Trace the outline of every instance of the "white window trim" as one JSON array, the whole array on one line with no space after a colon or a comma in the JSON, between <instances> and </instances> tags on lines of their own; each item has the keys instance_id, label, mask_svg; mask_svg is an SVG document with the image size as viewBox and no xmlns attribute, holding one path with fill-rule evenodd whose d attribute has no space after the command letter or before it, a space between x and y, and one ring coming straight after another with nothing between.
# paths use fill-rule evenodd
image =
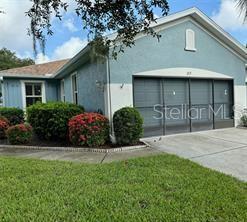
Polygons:
<instances>
[{"instance_id":1,"label":"white window trim","mask_svg":"<svg viewBox=\"0 0 247 222\"><path fill-rule=\"evenodd\" d=\"M64 102L66 101L65 90L65 81L63 78L60 83L60 91L61 101ZM62 90L62 84L63 86L63 93Z\"/></svg>"},{"instance_id":2,"label":"white window trim","mask_svg":"<svg viewBox=\"0 0 247 222\"><path fill-rule=\"evenodd\" d=\"M45 103L46 101L45 83L45 81L29 80L21 80L22 96L22 101L24 111L26 108L26 93L25 84L28 83L41 83L42 91L42 96L41 94L42 99L42 103ZM38 97L40 97L39 95Z\"/></svg>"},{"instance_id":3,"label":"white window trim","mask_svg":"<svg viewBox=\"0 0 247 222\"><path fill-rule=\"evenodd\" d=\"M2 96L2 107L5 107L5 92L4 91L5 89L3 77L0 77L1 84Z\"/></svg>"},{"instance_id":4,"label":"white window trim","mask_svg":"<svg viewBox=\"0 0 247 222\"><path fill-rule=\"evenodd\" d=\"M77 72L75 72L71 74L71 87L72 97L72 101L75 105L76 103L74 95L76 91L76 94L77 92L77 103L78 103L78 77ZM73 76L76 76L76 81L77 79L76 83L77 85L77 89L75 92L73 88Z\"/></svg>"},{"instance_id":5,"label":"white window trim","mask_svg":"<svg viewBox=\"0 0 247 222\"><path fill-rule=\"evenodd\" d=\"M185 49L186 51L190 51L194 52L197 51L196 46L196 38L194 30L190 29L186 29L185 44L186 44ZM192 41L190 38L190 34L192 34ZM190 42L191 40L192 42L192 43Z\"/></svg>"}]
</instances>

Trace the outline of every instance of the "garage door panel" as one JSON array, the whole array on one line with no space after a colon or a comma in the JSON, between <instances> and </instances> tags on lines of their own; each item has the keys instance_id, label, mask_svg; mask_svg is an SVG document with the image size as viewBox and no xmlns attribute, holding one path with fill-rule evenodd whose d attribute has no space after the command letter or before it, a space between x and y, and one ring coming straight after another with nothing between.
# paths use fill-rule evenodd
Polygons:
<instances>
[{"instance_id":1,"label":"garage door panel","mask_svg":"<svg viewBox=\"0 0 247 222\"><path fill-rule=\"evenodd\" d=\"M212 80L191 80L190 86L191 96L191 123L192 129L190 130L194 132L197 131L208 130L213 129L213 104L212 83L213 85Z\"/></svg>"},{"instance_id":2,"label":"garage door panel","mask_svg":"<svg viewBox=\"0 0 247 222\"><path fill-rule=\"evenodd\" d=\"M190 82L191 88L190 87L191 92L191 103L194 104L212 104L212 81L208 80L191 80L191 84Z\"/></svg>"},{"instance_id":3,"label":"garage door panel","mask_svg":"<svg viewBox=\"0 0 247 222\"><path fill-rule=\"evenodd\" d=\"M163 116L161 115L162 109L161 107L157 107L155 111L153 108L153 107L151 108L138 108L138 110L142 116L144 121L144 135L147 136L163 135L163 127L164 123L163 120Z\"/></svg>"},{"instance_id":4,"label":"garage door panel","mask_svg":"<svg viewBox=\"0 0 247 222\"><path fill-rule=\"evenodd\" d=\"M172 134L178 133L189 132L190 130L190 123L188 118L189 96L189 84L188 80L182 79L164 79L163 82L164 106L165 104L165 132L167 135Z\"/></svg>"},{"instance_id":5,"label":"garage door panel","mask_svg":"<svg viewBox=\"0 0 247 222\"><path fill-rule=\"evenodd\" d=\"M216 128L222 128L234 126L233 113L233 98L232 81L218 80L188 79L177 79L155 78L136 78L134 81L134 102L135 106L139 111L143 117L144 121L144 136L166 135L194 131L208 130Z\"/></svg>"},{"instance_id":6,"label":"garage door panel","mask_svg":"<svg viewBox=\"0 0 247 222\"><path fill-rule=\"evenodd\" d=\"M215 114L215 127L216 129L230 127L234 126L234 124L233 115L234 115L232 107L233 107L233 93L232 86L231 82L227 81L221 81L219 80L214 82L214 92L215 110L214 108Z\"/></svg>"},{"instance_id":7,"label":"garage door panel","mask_svg":"<svg viewBox=\"0 0 247 222\"><path fill-rule=\"evenodd\" d=\"M175 105L188 104L189 102L189 95L188 82L187 80L173 79L167 79L163 81L164 85L164 92L165 104L168 105Z\"/></svg>"},{"instance_id":8,"label":"garage door panel","mask_svg":"<svg viewBox=\"0 0 247 222\"><path fill-rule=\"evenodd\" d=\"M135 106L138 107L152 107L157 104L160 104L162 99L161 96L161 84L159 80L157 79L139 79L135 81L134 85L134 92Z\"/></svg>"}]
</instances>

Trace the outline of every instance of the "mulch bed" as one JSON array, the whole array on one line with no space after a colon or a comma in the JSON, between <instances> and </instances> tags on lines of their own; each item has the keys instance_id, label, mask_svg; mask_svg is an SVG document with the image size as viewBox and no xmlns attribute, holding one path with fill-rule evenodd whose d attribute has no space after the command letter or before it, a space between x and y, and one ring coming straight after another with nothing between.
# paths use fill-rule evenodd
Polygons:
<instances>
[{"instance_id":1,"label":"mulch bed","mask_svg":"<svg viewBox=\"0 0 247 222\"><path fill-rule=\"evenodd\" d=\"M69 141L64 140L56 141L42 140L40 139L36 136L34 136L30 144L25 144L25 146L31 146L48 147L74 147L83 148L87 148L89 147L74 146L69 143ZM128 147L126 146L120 145L122 146L115 144L109 143L99 147L93 147L91 148L106 149L110 149L124 147ZM1 140L0 141L0 145L12 145L8 143L7 139L3 139ZM133 146L142 145L146 145L142 142L140 140L137 144L133 144Z\"/></svg>"}]
</instances>

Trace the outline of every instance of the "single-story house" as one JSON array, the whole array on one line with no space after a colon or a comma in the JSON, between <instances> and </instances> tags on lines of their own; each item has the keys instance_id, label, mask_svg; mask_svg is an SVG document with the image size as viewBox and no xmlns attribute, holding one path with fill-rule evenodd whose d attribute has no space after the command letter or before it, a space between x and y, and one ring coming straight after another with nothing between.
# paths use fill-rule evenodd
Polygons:
<instances>
[{"instance_id":1,"label":"single-story house","mask_svg":"<svg viewBox=\"0 0 247 222\"><path fill-rule=\"evenodd\" d=\"M125 106L134 106L139 110L144 119L144 136L166 135L176 133L232 127L237 124L237 113L245 108L247 102L246 77L247 49L237 41L197 8L193 8L158 19L153 28L162 35L160 41L143 33L139 33L136 37L135 47L128 48L115 60L108 57L104 61L96 63L90 60L90 46L88 45L71 59L26 67L1 71L3 106L24 108L37 101L64 101L76 103L84 106L87 111L100 111L111 119L115 111Z\"/></svg>"}]
</instances>

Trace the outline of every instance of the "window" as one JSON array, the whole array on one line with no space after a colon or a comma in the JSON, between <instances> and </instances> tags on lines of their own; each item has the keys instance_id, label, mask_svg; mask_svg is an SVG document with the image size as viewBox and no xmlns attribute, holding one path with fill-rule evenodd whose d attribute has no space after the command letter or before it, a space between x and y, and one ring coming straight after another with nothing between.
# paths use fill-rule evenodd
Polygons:
<instances>
[{"instance_id":1,"label":"window","mask_svg":"<svg viewBox=\"0 0 247 222\"><path fill-rule=\"evenodd\" d=\"M65 102L65 84L64 80L61 80L61 101L64 102Z\"/></svg>"},{"instance_id":2,"label":"window","mask_svg":"<svg viewBox=\"0 0 247 222\"><path fill-rule=\"evenodd\" d=\"M36 103L37 102L43 102L42 89L42 83L25 83L25 103L26 107L27 107Z\"/></svg>"},{"instance_id":3,"label":"window","mask_svg":"<svg viewBox=\"0 0 247 222\"><path fill-rule=\"evenodd\" d=\"M72 76L72 87L73 101L75 104L78 104L78 93L77 80L77 76L78 75L74 74Z\"/></svg>"},{"instance_id":4,"label":"window","mask_svg":"<svg viewBox=\"0 0 247 222\"><path fill-rule=\"evenodd\" d=\"M187 29L186 32L186 45L185 50L192 51L196 51L195 42L195 32L193 30L189 29Z\"/></svg>"}]
</instances>

